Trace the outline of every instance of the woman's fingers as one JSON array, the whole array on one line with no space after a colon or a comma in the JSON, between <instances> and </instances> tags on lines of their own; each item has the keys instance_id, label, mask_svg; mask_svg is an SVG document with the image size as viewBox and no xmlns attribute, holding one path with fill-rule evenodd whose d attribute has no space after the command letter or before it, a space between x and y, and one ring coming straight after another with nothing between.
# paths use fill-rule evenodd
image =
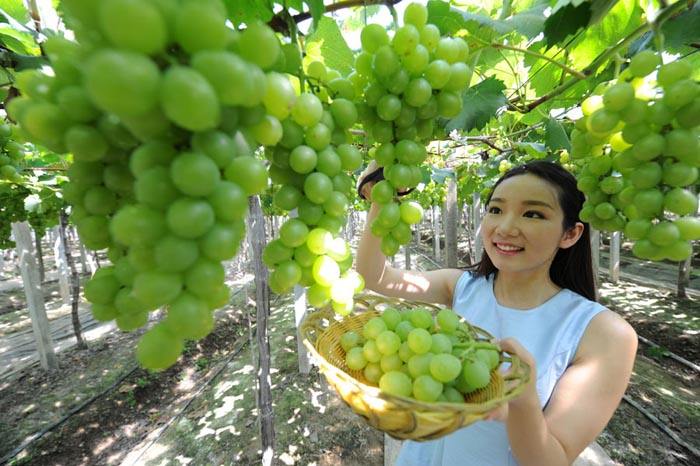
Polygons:
<instances>
[{"instance_id":1,"label":"woman's fingers","mask_svg":"<svg viewBox=\"0 0 700 466\"><path fill-rule=\"evenodd\" d=\"M520 342L513 338L507 338L497 342L502 351L504 351L512 355L514 355L530 368L531 372L534 376L536 368L536 361L532 355ZM512 374L515 370L512 364L505 373L504 376Z\"/></svg>"},{"instance_id":2,"label":"woman's fingers","mask_svg":"<svg viewBox=\"0 0 700 466\"><path fill-rule=\"evenodd\" d=\"M495 409L489 412L483 420L499 421L504 422L507 418L508 408L507 404Z\"/></svg>"}]
</instances>

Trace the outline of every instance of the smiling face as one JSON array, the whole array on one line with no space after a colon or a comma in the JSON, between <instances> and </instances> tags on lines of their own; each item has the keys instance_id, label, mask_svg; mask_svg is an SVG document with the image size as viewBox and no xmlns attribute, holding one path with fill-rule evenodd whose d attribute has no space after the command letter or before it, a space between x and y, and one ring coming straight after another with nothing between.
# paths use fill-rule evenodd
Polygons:
<instances>
[{"instance_id":1,"label":"smiling face","mask_svg":"<svg viewBox=\"0 0 700 466\"><path fill-rule=\"evenodd\" d=\"M558 249L568 247L574 244L580 235L575 230L570 230L565 234L563 227L564 214L560 205L555 187L546 181L532 174L522 174L505 179L496 188L486 209L486 214L482 221L481 230L485 251L497 269L502 272L511 273L540 271L548 273L550 265Z\"/></svg>"}]
</instances>

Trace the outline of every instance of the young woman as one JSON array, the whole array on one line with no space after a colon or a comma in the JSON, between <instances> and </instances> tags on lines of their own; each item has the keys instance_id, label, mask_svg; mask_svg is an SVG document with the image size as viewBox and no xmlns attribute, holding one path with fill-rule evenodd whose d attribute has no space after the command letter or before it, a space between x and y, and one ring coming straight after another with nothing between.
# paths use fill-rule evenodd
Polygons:
<instances>
[{"instance_id":1,"label":"young woman","mask_svg":"<svg viewBox=\"0 0 700 466\"><path fill-rule=\"evenodd\" d=\"M385 295L447 305L471 323L485 329L496 337L502 350L518 356L532 368L531 381L521 395L483 420L437 440L426 442L404 442L396 465L403 466L489 466L522 465L550 466L571 464L604 428L618 406L630 378L637 347L636 333L624 319L596 302L588 227L577 218L584 200L573 176L557 164L539 161L513 168L499 179L486 205L486 212L481 224L484 253L482 261L469 271L446 269L424 272L401 270L389 266L380 250L380 241L366 227L357 254L357 269L364 277L368 288ZM379 207L372 205L367 224L376 216ZM367 198L371 186L364 185L363 192Z\"/></svg>"}]
</instances>

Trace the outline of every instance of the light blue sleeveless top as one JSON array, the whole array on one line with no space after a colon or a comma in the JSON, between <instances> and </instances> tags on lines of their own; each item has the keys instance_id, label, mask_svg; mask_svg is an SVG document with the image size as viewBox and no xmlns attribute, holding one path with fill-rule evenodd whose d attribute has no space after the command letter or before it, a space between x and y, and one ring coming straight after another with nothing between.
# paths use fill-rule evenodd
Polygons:
<instances>
[{"instance_id":1,"label":"light blue sleeveless top","mask_svg":"<svg viewBox=\"0 0 700 466\"><path fill-rule=\"evenodd\" d=\"M564 289L541 305L525 311L501 306L497 301L493 292L493 274L487 278L474 276L469 272L464 272L455 286L453 309L470 323L486 330L498 339L512 337L518 340L535 358L537 366L536 388L543 410L546 405L558 380L573 360L580 341L591 319L606 308L598 303L591 301L568 289ZM404 441L396 465L401 466L512 466L519 465L511 453L505 423L497 421L479 421L442 438L426 442Z\"/></svg>"}]
</instances>

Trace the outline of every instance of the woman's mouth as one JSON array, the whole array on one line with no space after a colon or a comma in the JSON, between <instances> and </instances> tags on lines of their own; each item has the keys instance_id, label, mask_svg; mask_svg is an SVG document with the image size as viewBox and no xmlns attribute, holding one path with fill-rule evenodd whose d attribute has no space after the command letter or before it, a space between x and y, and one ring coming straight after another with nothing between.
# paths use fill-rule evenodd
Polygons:
<instances>
[{"instance_id":1,"label":"woman's mouth","mask_svg":"<svg viewBox=\"0 0 700 466\"><path fill-rule=\"evenodd\" d=\"M524 248L512 245L505 243L493 243L499 253L506 255L515 255L524 250Z\"/></svg>"}]
</instances>

